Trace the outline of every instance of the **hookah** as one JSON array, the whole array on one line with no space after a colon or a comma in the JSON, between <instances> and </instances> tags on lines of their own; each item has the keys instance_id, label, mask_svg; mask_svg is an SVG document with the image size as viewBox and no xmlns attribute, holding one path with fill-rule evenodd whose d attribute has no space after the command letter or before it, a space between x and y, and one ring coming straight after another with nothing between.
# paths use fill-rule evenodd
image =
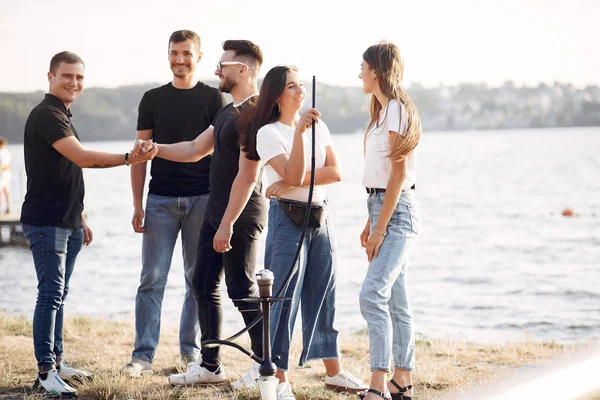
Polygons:
<instances>
[{"instance_id":1,"label":"hookah","mask_svg":"<svg viewBox=\"0 0 600 400\"><path fill-rule=\"evenodd\" d=\"M259 297L252 297L236 300L249 303L259 304L261 313L255 320L239 332L224 340L218 339L212 339L202 342L202 347L215 347L224 345L236 348L248 356L260 365L259 370L260 377L257 382L262 400L277 400L276 391L279 381L275 376L277 368L274 362L280 358L277 354L272 357L270 335L270 310L273 304L291 300L290 298L280 297L287 288L296 269L296 263L301 251L308 224L313 194L315 175L315 123L313 120L312 127L311 168L311 176L307 203L308 205L304 218L298 246L292 263L283 285L274 298L272 294L274 275L269 269L260 270L256 275L259 292ZM260 322L262 318L263 329L263 355L262 359L241 346L232 342ZM312 108L315 108L316 100L316 78L312 76Z\"/></svg>"}]
</instances>

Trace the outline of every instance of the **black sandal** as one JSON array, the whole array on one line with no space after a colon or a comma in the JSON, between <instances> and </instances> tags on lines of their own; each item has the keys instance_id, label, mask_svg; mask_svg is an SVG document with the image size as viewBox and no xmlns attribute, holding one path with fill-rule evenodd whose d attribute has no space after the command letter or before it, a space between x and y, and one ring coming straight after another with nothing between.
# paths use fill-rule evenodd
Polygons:
<instances>
[{"instance_id":1,"label":"black sandal","mask_svg":"<svg viewBox=\"0 0 600 400\"><path fill-rule=\"evenodd\" d=\"M367 392L368 393L373 393L385 400L392 400L392 398L391 398L384 393L381 392L375 389L369 388L364 392L358 395L361 400L363 400Z\"/></svg>"},{"instance_id":2,"label":"black sandal","mask_svg":"<svg viewBox=\"0 0 600 400\"><path fill-rule=\"evenodd\" d=\"M398 393L391 394L391 399L394 400L412 400L412 396L405 396L403 393L407 392L408 390L412 389L412 385L407 385L406 387L402 387L393 379L391 379L390 382L393 386L397 388L399 391Z\"/></svg>"}]
</instances>

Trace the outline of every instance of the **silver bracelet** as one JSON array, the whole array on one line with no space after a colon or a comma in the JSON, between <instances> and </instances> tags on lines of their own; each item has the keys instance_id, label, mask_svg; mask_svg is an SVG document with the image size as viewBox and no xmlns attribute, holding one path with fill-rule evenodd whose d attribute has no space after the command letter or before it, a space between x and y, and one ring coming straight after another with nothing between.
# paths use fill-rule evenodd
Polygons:
<instances>
[{"instance_id":1,"label":"silver bracelet","mask_svg":"<svg viewBox=\"0 0 600 400\"><path fill-rule=\"evenodd\" d=\"M374 232L379 234L385 237L388 234L387 231L385 232L378 231L377 229L374 229Z\"/></svg>"},{"instance_id":2,"label":"silver bracelet","mask_svg":"<svg viewBox=\"0 0 600 400\"><path fill-rule=\"evenodd\" d=\"M225 231L220 225L218 229L219 230L220 230L225 233L229 235L232 235L233 233L233 231Z\"/></svg>"}]
</instances>

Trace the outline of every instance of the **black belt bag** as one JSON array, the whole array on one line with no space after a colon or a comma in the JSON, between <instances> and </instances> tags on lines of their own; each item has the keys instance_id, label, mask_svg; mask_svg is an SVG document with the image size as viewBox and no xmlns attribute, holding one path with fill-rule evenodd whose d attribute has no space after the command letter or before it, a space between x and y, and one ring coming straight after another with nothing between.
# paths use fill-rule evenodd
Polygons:
<instances>
[{"instance_id":1,"label":"black belt bag","mask_svg":"<svg viewBox=\"0 0 600 400\"><path fill-rule=\"evenodd\" d=\"M308 205L308 203L294 200L278 198L277 202L293 223L298 226L303 226L304 219ZM311 205L308 223L308 228L319 228L324 224L327 216L327 201L322 205Z\"/></svg>"}]
</instances>

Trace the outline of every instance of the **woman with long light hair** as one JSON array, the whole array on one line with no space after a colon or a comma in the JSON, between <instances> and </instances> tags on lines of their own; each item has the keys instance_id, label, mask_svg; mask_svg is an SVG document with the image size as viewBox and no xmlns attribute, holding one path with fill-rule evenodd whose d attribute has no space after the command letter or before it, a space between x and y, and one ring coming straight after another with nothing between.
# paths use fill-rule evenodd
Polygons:
<instances>
[{"instance_id":1,"label":"woman with long light hair","mask_svg":"<svg viewBox=\"0 0 600 400\"><path fill-rule=\"evenodd\" d=\"M401 400L412 399L412 383L411 372L415 365L414 357L415 345L412 314L407 289L407 276L410 254L417 239L420 225L420 215L415 196L416 182L416 153L421 134L421 124L417 109L401 85L404 67L398 48L393 43L383 42L369 47L363 54L360 77L365 93L371 94L370 118L364 139L365 164L363 182L368 194L368 219L360 238L361 244L366 250L369 266L360 294L360 310L368 325L370 344L371 379L370 388L360 396L366 400L386 399ZM391 381L387 382L387 373L392 373ZM393 359L393 372L390 367Z\"/></svg>"}]
</instances>

